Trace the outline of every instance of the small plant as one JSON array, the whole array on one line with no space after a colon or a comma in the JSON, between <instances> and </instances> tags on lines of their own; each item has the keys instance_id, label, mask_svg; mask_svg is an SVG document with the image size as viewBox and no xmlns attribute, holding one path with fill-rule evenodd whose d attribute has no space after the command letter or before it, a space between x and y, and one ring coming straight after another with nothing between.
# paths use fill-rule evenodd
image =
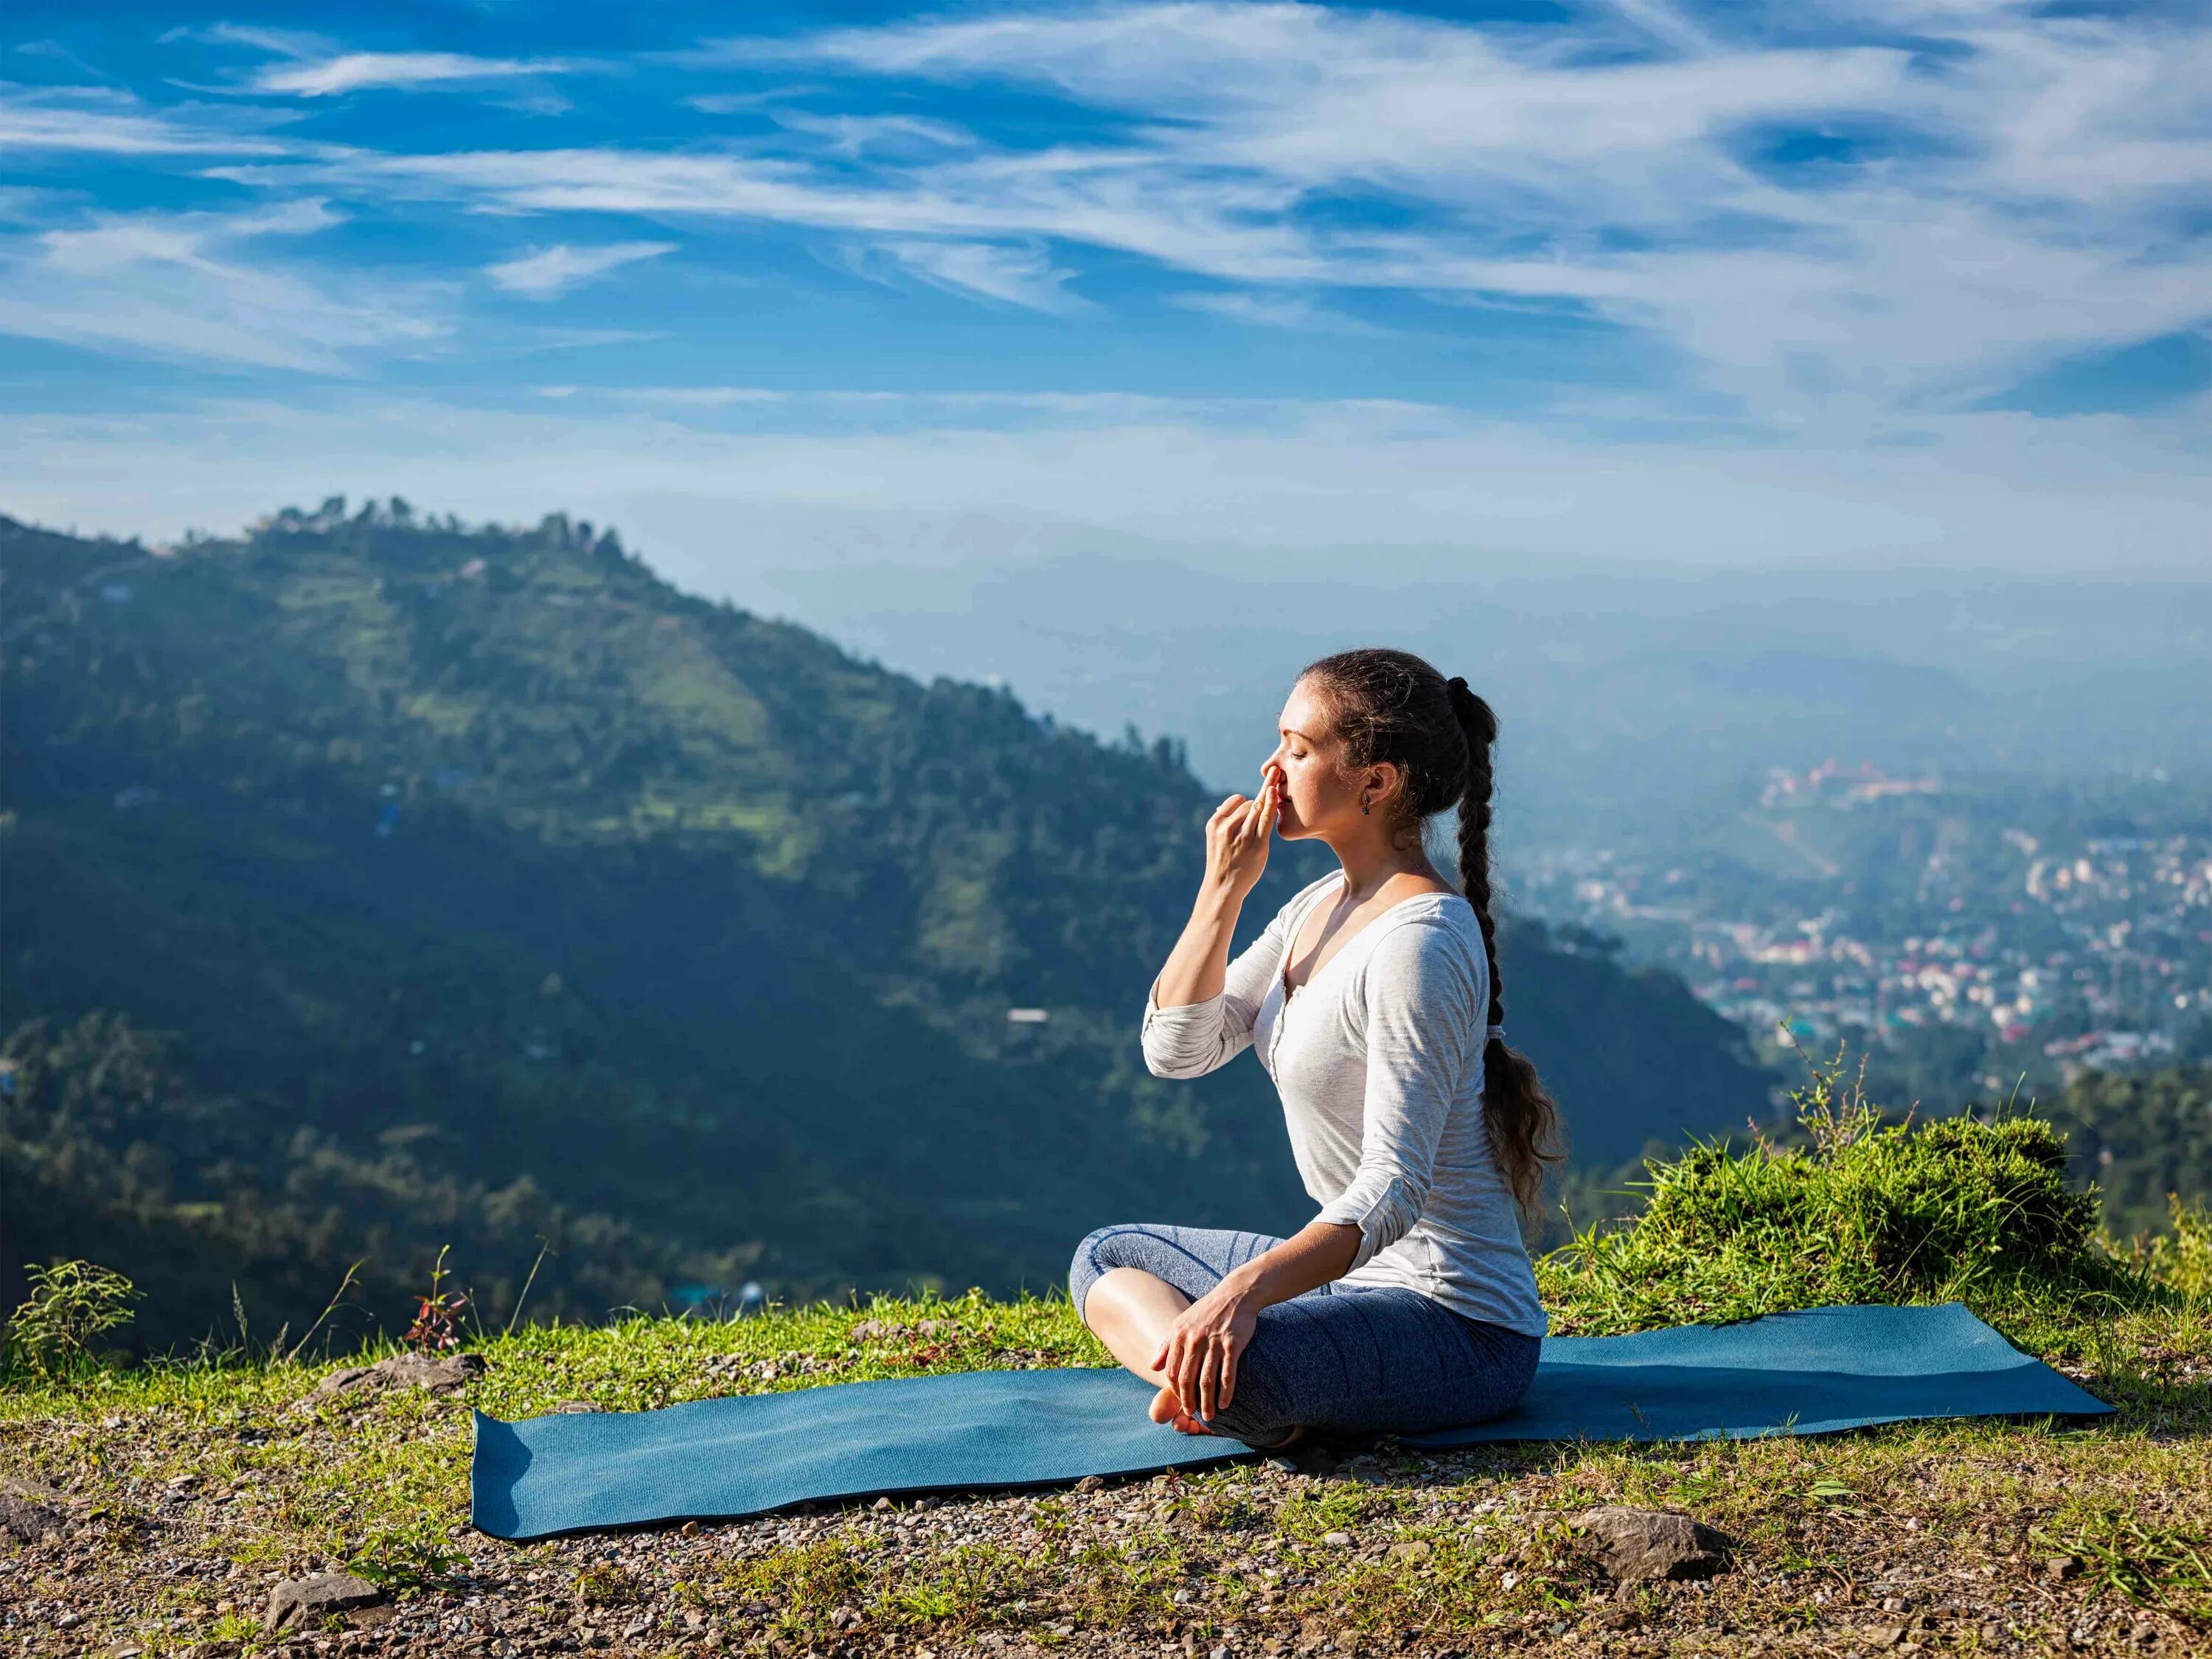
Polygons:
<instances>
[{"instance_id":1,"label":"small plant","mask_svg":"<svg viewBox=\"0 0 2212 1659\"><path fill-rule=\"evenodd\" d=\"M2172 1231L2137 1245L2138 1261L2149 1276L2188 1299L2212 1299L2212 1210L2202 1201L2185 1206L2177 1193L2167 1194Z\"/></svg>"},{"instance_id":2,"label":"small plant","mask_svg":"<svg viewBox=\"0 0 2212 1659\"><path fill-rule=\"evenodd\" d=\"M441 1352L459 1348L463 1340L459 1320L470 1304L465 1294L442 1291L442 1282L447 1273L444 1263L450 1246L441 1247L432 1273L429 1291L420 1298L418 1310L404 1339L410 1347L422 1352Z\"/></svg>"},{"instance_id":3,"label":"small plant","mask_svg":"<svg viewBox=\"0 0 2212 1659\"><path fill-rule=\"evenodd\" d=\"M398 1597L425 1590L458 1588L459 1575L470 1565L467 1555L449 1548L434 1535L411 1529L394 1529L372 1534L345 1563L349 1571Z\"/></svg>"},{"instance_id":4,"label":"small plant","mask_svg":"<svg viewBox=\"0 0 2212 1659\"><path fill-rule=\"evenodd\" d=\"M844 1540L828 1539L735 1563L725 1577L727 1588L748 1600L763 1601L781 1609L826 1609L864 1601L872 1574L872 1551Z\"/></svg>"},{"instance_id":5,"label":"small plant","mask_svg":"<svg viewBox=\"0 0 2212 1659\"><path fill-rule=\"evenodd\" d=\"M586 1606L603 1607L623 1604L639 1599L641 1588L634 1576L617 1565L603 1562L586 1565L577 1573L571 1586L579 1602Z\"/></svg>"},{"instance_id":6,"label":"small plant","mask_svg":"<svg viewBox=\"0 0 2212 1659\"><path fill-rule=\"evenodd\" d=\"M1273 1516L1279 1529L1290 1537L1310 1542L1334 1531L1349 1528L1395 1507L1393 1502L1382 1493L1333 1483L1301 1490L1282 1502Z\"/></svg>"},{"instance_id":7,"label":"small plant","mask_svg":"<svg viewBox=\"0 0 2212 1659\"><path fill-rule=\"evenodd\" d=\"M1178 1499L1175 1507L1182 1521L1201 1530L1229 1532L1258 1529L1267 1522L1270 1513L1243 1489L1226 1487L1205 1489Z\"/></svg>"},{"instance_id":8,"label":"small plant","mask_svg":"<svg viewBox=\"0 0 2212 1659\"><path fill-rule=\"evenodd\" d=\"M98 1361L97 1338L127 1323L133 1317L127 1303L142 1294L127 1277L88 1261L72 1260L27 1267L33 1292L9 1319L9 1348L41 1376L53 1377Z\"/></svg>"}]
</instances>

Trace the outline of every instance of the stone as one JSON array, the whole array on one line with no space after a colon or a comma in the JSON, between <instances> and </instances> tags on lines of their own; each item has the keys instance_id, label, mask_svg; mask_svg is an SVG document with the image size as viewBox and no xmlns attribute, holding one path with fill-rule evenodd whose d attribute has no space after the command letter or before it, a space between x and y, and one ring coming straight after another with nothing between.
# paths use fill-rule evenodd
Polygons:
<instances>
[{"instance_id":1,"label":"stone","mask_svg":"<svg viewBox=\"0 0 2212 1659\"><path fill-rule=\"evenodd\" d=\"M2082 1570L2082 1565L2079 1558L2070 1554L2062 1554L2051 1559L2046 1562L2045 1570L2047 1576L2054 1580L2067 1580L2079 1576Z\"/></svg>"},{"instance_id":2,"label":"stone","mask_svg":"<svg viewBox=\"0 0 2212 1659\"><path fill-rule=\"evenodd\" d=\"M1086 1493L1096 1492L1104 1489L1106 1482L1103 1477L1096 1474L1084 1476L1075 1483L1074 1490L1079 1492Z\"/></svg>"},{"instance_id":3,"label":"stone","mask_svg":"<svg viewBox=\"0 0 2212 1659\"><path fill-rule=\"evenodd\" d=\"M437 1356L408 1351L367 1367L344 1367L325 1376L308 1398L343 1396L358 1391L377 1392L397 1388L418 1387L437 1395L453 1392L485 1371L486 1363L480 1354L461 1353Z\"/></svg>"},{"instance_id":4,"label":"stone","mask_svg":"<svg viewBox=\"0 0 2212 1659\"><path fill-rule=\"evenodd\" d=\"M1430 1540L1423 1539L1397 1541L1391 1546L1389 1553L1391 1559L1416 1564L1428 1560L1433 1554L1434 1547Z\"/></svg>"},{"instance_id":5,"label":"stone","mask_svg":"<svg viewBox=\"0 0 2212 1659\"><path fill-rule=\"evenodd\" d=\"M1860 1632L1860 1638L1866 1644L1878 1650L1897 1646L1903 1642L1907 1633L1905 1626L1893 1625L1867 1626Z\"/></svg>"},{"instance_id":6,"label":"stone","mask_svg":"<svg viewBox=\"0 0 2212 1659\"><path fill-rule=\"evenodd\" d=\"M1729 1543L1722 1534L1682 1513L1606 1505L1583 1512L1573 1520L1594 1541L1605 1568L1616 1581L1705 1578L1724 1568Z\"/></svg>"},{"instance_id":7,"label":"stone","mask_svg":"<svg viewBox=\"0 0 2212 1659\"><path fill-rule=\"evenodd\" d=\"M1297 1474L1316 1478L1325 1478L1338 1474L1341 1460L1335 1450L1307 1436L1289 1447L1269 1456L1269 1463L1286 1473Z\"/></svg>"},{"instance_id":8,"label":"stone","mask_svg":"<svg viewBox=\"0 0 2212 1659\"><path fill-rule=\"evenodd\" d=\"M271 1591L263 1620L270 1631L319 1627L326 1617L373 1606L382 1601L382 1591L368 1581L345 1572L331 1572L279 1583Z\"/></svg>"},{"instance_id":9,"label":"stone","mask_svg":"<svg viewBox=\"0 0 2212 1659\"><path fill-rule=\"evenodd\" d=\"M0 1477L0 1537L7 1537L26 1545L36 1543L49 1534L65 1528L64 1498L60 1492L36 1482L11 1477Z\"/></svg>"},{"instance_id":10,"label":"stone","mask_svg":"<svg viewBox=\"0 0 2212 1659\"><path fill-rule=\"evenodd\" d=\"M550 1414L592 1414L604 1413L607 1408L593 1401L580 1400L572 1400L558 1402L553 1407Z\"/></svg>"}]
</instances>

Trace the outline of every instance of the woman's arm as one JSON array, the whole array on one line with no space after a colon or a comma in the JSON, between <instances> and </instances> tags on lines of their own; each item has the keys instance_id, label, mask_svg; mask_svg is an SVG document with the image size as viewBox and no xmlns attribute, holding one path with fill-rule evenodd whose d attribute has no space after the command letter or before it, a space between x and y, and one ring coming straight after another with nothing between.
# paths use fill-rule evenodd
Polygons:
<instances>
[{"instance_id":1,"label":"woman's arm","mask_svg":"<svg viewBox=\"0 0 2212 1659\"><path fill-rule=\"evenodd\" d=\"M1279 803L1279 783L1272 771L1261 795L1251 800L1234 795L1216 809L1207 825L1207 868L1190 918L1147 996L1140 1036L1148 1069L1159 1077L1189 1078L1216 1069L1250 1043L1254 1019L1272 975L1279 971L1285 919L1280 913L1232 964L1226 958L1242 904L1263 870Z\"/></svg>"},{"instance_id":2,"label":"woman's arm","mask_svg":"<svg viewBox=\"0 0 2212 1659\"><path fill-rule=\"evenodd\" d=\"M1203 896L1176 949L1178 954L1195 943L1207 952L1213 991L1202 998L1182 1003L1152 1000L1170 996L1164 969L1146 1006L1141 1026L1141 1044L1149 1072L1164 1078L1193 1078L1218 1068L1251 1043L1257 1011L1281 964L1287 941L1288 904L1272 919L1265 930L1224 969L1220 964L1238 914L1236 904L1214 914Z\"/></svg>"},{"instance_id":3,"label":"woman's arm","mask_svg":"<svg viewBox=\"0 0 2212 1659\"><path fill-rule=\"evenodd\" d=\"M1428 1195L1437 1146L1470 1063L1480 1063L1488 990L1447 931L1431 923L1414 920L1396 927L1378 943L1365 963L1365 1079L1359 1164L1344 1191L1319 1212L1322 1220L1352 1224L1360 1231L1360 1244L1346 1271L1358 1268L1403 1237L1419 1218Z\"/></svg>"}]
</instances>

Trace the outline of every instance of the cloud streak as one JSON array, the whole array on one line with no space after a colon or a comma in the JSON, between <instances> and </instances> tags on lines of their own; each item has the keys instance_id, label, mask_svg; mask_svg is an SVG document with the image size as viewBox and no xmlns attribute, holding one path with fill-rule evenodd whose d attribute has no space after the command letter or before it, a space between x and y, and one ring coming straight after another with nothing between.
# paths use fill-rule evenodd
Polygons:
<instances>
[{"instance_id":1,"label":"cloud streak","mask_svg":"<svg viewBox=\"0 0 2212 1659\"><path fill-rule=\"evenodd\" d=\"M147 109L131 95L101 88L0 88L0 153L36 157L106 156L122 158L276 156L289 154L290 147L258 130L240 130L234 111L210 117L196 111L156 112Z\"/></svg>"},{"instance_id":2,"label":"cloud streak","mask_svg":"<svg viewBox=\"0 0 2212 1659\"><path fill-rule=\"evenodd\" d=\"M81 228L48 231L35 240L34 250L0 268L0 331L64 344L232 369L266 369L345 375L356 373L358 356L426 349L446 331L430 295L364 281L337 285L291 264L251 257L251 244L269 237L311 235L343 222L320 200L302 200L246 213L106 216Z\"/></svg>"},{"instance_id":3,"label":"cloud streak","mask_svg":"<svg viewBox=\"0 0 2212 1659\"><path fill-rule=\"evenodd\" d=\"M325 59L269 66L255 73L247 84L252 91L304 97L325 97L368 89L415 89L478 84L485 82L567 72L574 66L562 60L484 58L446 52L355 52Z\"/></svg>"},{"instance_id":4,"label":"cloud streak","mask_svg":"<svg viewBox=\"0 0 2212 1659\"><path fill-rule=\"evenodd\" d=\"M678 245L670 242L629 242L591 247L556 245L485 267L485 273L501 289L540 301L555 299L579 286L604 277L627 265L673 252Z\"/></svg>"},{"instance_id":5,"label":"cloud streak","mask_svg":"<svg viewBox=\"0 0 2212 1659\"><path fill-rule=\"evenodd\" d=\"M344 52L325 36L306 32L218 23L206 29L175 29L163 39L196 38L219 46L240 47L283 59L251 72L239 88L245 92L317 99L368 89L404 90L473 87L500 81L573 72L584 65L568 59L492 58L444 51Z\"/></svg>"},{"instance_id":6,"label":"cloud streak","mask_svg":"<svg viewBox=\"0 0 2212 1659\"><path fill-rule=\"evenodd\" d=\"M876 244L869 252L886 256L914 276L948 291L1045 313L1073 314L1097 308L1065 286L1077 274L1071 269L1054 266L1042 248L975 242L923 240L893 240ZM856 262L864 270L868 263L864 252Z\"/></svg>"}]
</instances>

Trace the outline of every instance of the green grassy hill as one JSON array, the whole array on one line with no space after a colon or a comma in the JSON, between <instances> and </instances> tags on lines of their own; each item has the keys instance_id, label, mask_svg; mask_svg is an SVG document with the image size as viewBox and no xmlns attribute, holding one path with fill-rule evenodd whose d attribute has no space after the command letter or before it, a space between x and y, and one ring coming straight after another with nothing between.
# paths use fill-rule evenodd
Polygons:
<instances>
[{"instance_id":1,"label":"green grassy hill","mask_svg":"<svg viewBox=\"0 0 2212 1659\"><path fill-rule=\"evenodd\" d=\"M1188 912L1212 804L1171 741L1108 743L1030 714L1006 691L896 675L800 628L678 592L605 533L556 515L526 531L425 520L398 505L277 514L246 535L161 551L1 522L0 808L0 1295L20 1296L21 1261L90 1255L158 1287L139 1334L159 1346L244 1316L259 1330L310 1318L359 1257L365 1314L389 1328L445 1244L482 1305L504 1319L532 1269L531 1316L680 1305L754 1278L786 1297L933 1284L1009 1291L1056 1282L1076 1237L1115 1217L1290 1229L1305 1215L1265 1075L1247 1062L1192 1085L1146 1074L1133 1038L1139 999ZM1512 1029L1561 1095L1578 1153L1607 1166L1656 1137L1735 1127L1765 1109L1767 1082L1680 984L1507 931ZM1283 847L1245 914L1245 936L1326 864L1325 848ZM1009 1024L1009 1006L1048 1008L1048 1024Z\"/></svg>"},{"instance_id":2,"label":"green grassy hill","mask_svg":"<svg viewBox=\"0 0 2212 1659\"><path fill-rule=\"evenodd\" d=\"M757 1518L506 1544L466 1527L470 1406L507 1419L577 1405L632 1411L708 1397L953 1370L1109 1363L1064 1299L962 1297L790 1308L739 1321L648 1318L469 1334L483 1370L456 1393L318 1394L335 1359L243 1347L126 1369L67 1358L36 1316L20 1321L0 1367L0 1459L58 1524L19 1551L0 1536L0 1591L25 1654L258 1655L283 1651L534 1655L588 1650L667 1656L1003 1653L1443 1656L1506 1651L1589 1655L2203 1654L2212 1627L2212 1222L2200 1209L2151 1248L2116 1253L2098 1243L2096 1196L2069 1188L2059 1136L2036 1119L1887 1127L1830 1096L1809 1100L1808 1146L1697 1154L1659 1165L1648 1211L1546 1259L1539 1274L1558 1331L1595 1333L1856 1299L1911 1303L1957 1299L2118 1408L2092 1422L1931 1421L1745 1442L1501 1445L1428 1455L1389 1443L1343 1465L1310 1450L1293 1474L1264 1462L1059 1490L812 1504ZM1615 1503L1687 1513L1729 1540L1725 1569L1709 1580L1613 1581L1574 1518ZM373 1580L388 1598L352 1629L273 1633L259 1616L276 1581L341 1567Z\"/></svg>"}]
</instances>

